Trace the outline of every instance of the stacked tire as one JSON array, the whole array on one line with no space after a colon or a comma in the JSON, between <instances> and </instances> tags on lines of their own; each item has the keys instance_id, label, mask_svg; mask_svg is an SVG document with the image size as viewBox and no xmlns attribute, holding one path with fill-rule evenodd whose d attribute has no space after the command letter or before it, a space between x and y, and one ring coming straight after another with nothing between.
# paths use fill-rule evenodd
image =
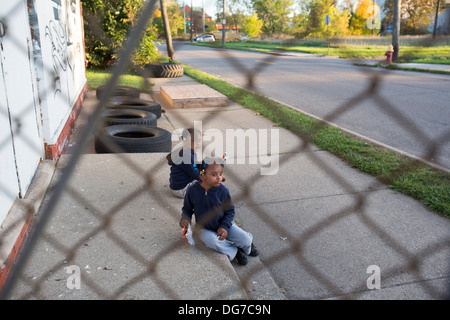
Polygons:
<instances>
[{"instance_id":1,"label":"stacked tire","mask_svg":"<svg viewBox=\"0 0 450 320\"><path fill-rule=\"evenodd\" d=\"M102 127L95 137L95 149L97 153L141 153L170 152L172 145L170 132L162 128L157 128L157 119L161 117L161 105L152 101L144 100L140 99L140 91L135 88L124 86L118 86L113 88L101 114L102 120ZM102 99L107 92L106 86L99 86L96 92L97 99Z\"/></svg>"},{"instance_id":2,"label":"stacked tire","mask_svg":"<svg viewBox=\"0 0 450 320\"><path fill-rule=\"evenodd\" d=\"M146 65L144 70L148 73L149 77L158 78L174 78L183 76L184 72L183 64L170 62L171 63L151 63Z\"/></svg>"}]
</instances>

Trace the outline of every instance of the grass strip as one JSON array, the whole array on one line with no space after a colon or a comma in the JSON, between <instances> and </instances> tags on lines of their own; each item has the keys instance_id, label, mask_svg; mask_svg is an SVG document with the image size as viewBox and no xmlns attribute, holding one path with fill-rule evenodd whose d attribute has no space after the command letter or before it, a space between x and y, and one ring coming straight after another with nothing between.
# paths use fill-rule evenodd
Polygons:
<instances>
[{"instance_id":1,"label":"grass strip","mask_svg":"<svg viewBox=\"0 0 450 320\"><path fill-rule=\"evenodd\" d=\"M134 87L139 89L143 92L152 93L152 84L144 79L146 78L134 73L127 73L120 76L117 85ZM106 84L111 75L110 71L106 70L94 70L90 69L86 71L87 82L87 86L89 90L94 90L98 87L102 85Z\"/></svg>"},{"instance_id":2,"label":"grass strip","mask_svg":"<svg viewBox=\"0 0 450 320\"><path fill-rule=\"evenodd\" d=\"M321 42L299 45L298 44L288 45L284 45L252 41L246 42L226 42L225 48L230 49L250 51L263 52L267 53L273 51L296 52L325 55L338 56L341 58L348 59L383 58L388 46L383 45L349 45L345 44L337 45L333 45L329 48ZM401 46L400 51L401 55L397 61L399 62L438 64L450 64L450 46ZM219 47L223 47L220 42L194 43L199 46Z\"/></svg>"},{"instance_id":3,"label":"grass strip","mask_svg":"<svg viewBox=\"0 0 450 320\"><path fill-rule=\"evenodd\" d=\"M230 84L220 79L184 64L184 73L202 83L205 84L227 96L231 100L264 116L280 127L286 128L300 137L308 140L320 148L330 152L343 159L356 168L366 173L373 175L393 189L415 198L432 210L450 219L450 174L435 169L414 159L409 158L354 137L338 128L326 124L264 96Z\"/></svg>"},{"instance_id":4,"label":"grass strip","mask_svg":"<svg viewBox=\"0 0 450 320\"><path fill-rule=\"evenodd\" d=\"M394 64L396 63L390 64L382 63L378 62L374 63L363 63L355 62L353 63L355 66L372 67L377 68L379 67L391 70L399 70L406 71L421 72L426 73L439 74L450 75L450 71L445 70L431 69L420 68L406 67L400 65Z\"/></svg>"},{"instance_id":5,"label":"grass strip","mask_svg":"<svg viewBox=\"0 0 450 320\"><path fill-rule=\"evenodd\" d=\"M386 46L373 46L369 47L344 45L340 46L330 46L330 48L322 46L296 45L289 46L254 42L227 42L224 48L238 50L262 52L267 53L275 51L307 53L312 54L338 56L342 58L352 59L364 57L365 58L376 58L380 56L383 56L386 51ZM196 45L204 46L223 47L221 43L211 43L196 43Z\"/></svg>"}]
</instances>

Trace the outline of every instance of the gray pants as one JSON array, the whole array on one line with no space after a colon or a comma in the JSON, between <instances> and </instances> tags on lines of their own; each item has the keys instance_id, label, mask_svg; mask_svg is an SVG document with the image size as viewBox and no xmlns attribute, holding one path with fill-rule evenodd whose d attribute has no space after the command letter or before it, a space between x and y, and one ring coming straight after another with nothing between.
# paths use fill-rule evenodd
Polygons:
<instances>
[{"instance_id":1,"label":"gray pants","mask_svg":"<svg viewBox=\"0 0 450 320\"><path fill-rule=\"evenodd\" d=\"M185 199L184 198L184 197L188 188L196 182L196 180L194 180L183 188L184 189L176 190L170 189L173 196L174 195L176 197Z\"/></svg>"},{"instance_id":2,"label":"gray pants","mask_svg":"<svg viewBox=\"0 0 450 320\"><path fill-rule=\"evenodd\" d=\"M228 256L229 260L232 261L235 257L237 253L238 248L241 248L246 254L250 254L253 238L252 234L245 231L239 227L233 224L228 231L227 239L219 240L219 237L215 231L204 229L201 230L199 235L200 239L204 242L206 246Z\"/></svg>"}]
</instances>

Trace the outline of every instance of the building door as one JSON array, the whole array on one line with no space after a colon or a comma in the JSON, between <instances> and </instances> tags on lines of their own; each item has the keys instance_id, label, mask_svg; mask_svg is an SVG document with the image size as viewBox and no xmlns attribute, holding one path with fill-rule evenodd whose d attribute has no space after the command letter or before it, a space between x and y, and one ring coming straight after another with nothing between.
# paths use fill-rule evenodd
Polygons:
<instances>
[{"instance_id":1,"label":"building door","mask_svg":"<svg viewBox=\"0 0 450 320\"><path fill-rule=\"evenodd\" d=\"M19 193L19 188L15 162L10 119L4 81L3 64L0 62L0 144L0 178L0 225L6 216L15 199Z\"/></svg>"},{"instance_id":2,"label":"building door","mask_svg":"<svg viewBox=\"0 0 450 320\"><path fill-rule=\"evenodd\" d=\"M0 193L10 198L13 193L20 198L24 197L37 168L44 155L44 147L40 134L41 128L40 111L33 65L31 47L31 37L26 0L2 1L0 8L0 18L3 28L0 39L0 59L1 65L0 96L0 155L5 165L1 169L6 171L1 173ZM0 198L1 204L0 218L5 215L3 207L7 207L7 204L3 204L4 199ZM14 166L14 172L10 171Z\"/></svg>"}]
</instances>

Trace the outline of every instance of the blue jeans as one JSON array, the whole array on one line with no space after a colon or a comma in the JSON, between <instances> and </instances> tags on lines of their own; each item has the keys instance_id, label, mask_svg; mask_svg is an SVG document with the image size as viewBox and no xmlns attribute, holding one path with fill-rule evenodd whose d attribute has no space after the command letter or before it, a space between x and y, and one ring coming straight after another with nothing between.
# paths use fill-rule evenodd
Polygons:
<instances>
[{"instance_id":1,"label":"blue jeans","mask_svg":"<svg viewBox=\"0 0 450 320\"><path fill-rule=\"evenodd\" d=\"M253 238L252 234L245 231L236 225L232 224L228 232L227 238L223 240L219 240L219 236L218 236L216 231L204 229L201 230L199 236L206 246L228 256L229 260L232 261L235 257L237 253L238 248L241 248L247 255L250 254Z\"/></svg>"}]
</instances>

